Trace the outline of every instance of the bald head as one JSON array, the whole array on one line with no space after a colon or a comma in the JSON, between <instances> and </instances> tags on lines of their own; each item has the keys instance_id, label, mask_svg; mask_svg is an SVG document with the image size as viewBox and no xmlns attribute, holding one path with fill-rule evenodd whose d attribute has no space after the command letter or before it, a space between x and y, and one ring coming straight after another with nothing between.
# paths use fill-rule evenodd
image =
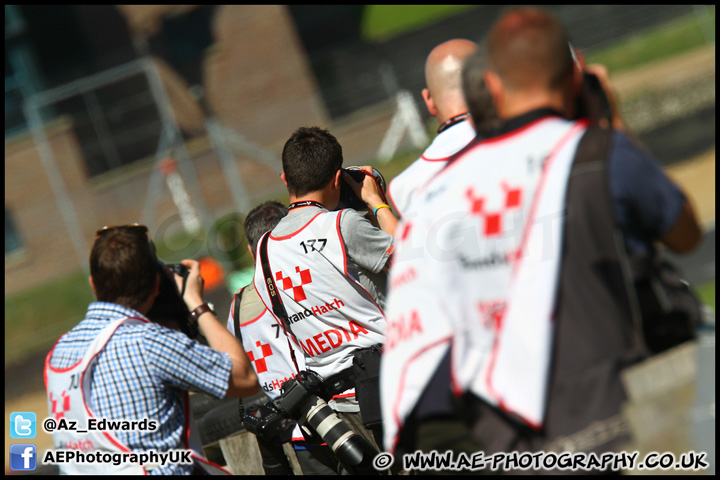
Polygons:
<instances>
[{"instance_id":1,"label":"bald head","mask_svg":"<svg viewBox=\"0 0 720 480\"><path fill-rule=\"evenodd\" d=\"M506 13L495 23L488 36L488 50L490 69L500 77L507 88L518 90L533 88L543 88L551 90L564 89L572 73L573 63L568 43L569 39L564 26L554 15L536 8L515 8Z\"/></svg>"},{"instance_id":2,"label":"bald head","mask_svg":"<svg viewBox=\"0 0 720 480\"><path fill-rule=\"evenodd\" d=\"M476 43L463 39L452 39L436 46L428 55L425 65L425 76L427 89L422 92L427 104L428 99L432 99L432 106L428 103L428 108L431 114L437 116L440 123L450 117L467 111L462 93L461 74L464 60L477 51L479 47ZM437 112L433 114L433 107Z\"/></svg>"}]
</instances>

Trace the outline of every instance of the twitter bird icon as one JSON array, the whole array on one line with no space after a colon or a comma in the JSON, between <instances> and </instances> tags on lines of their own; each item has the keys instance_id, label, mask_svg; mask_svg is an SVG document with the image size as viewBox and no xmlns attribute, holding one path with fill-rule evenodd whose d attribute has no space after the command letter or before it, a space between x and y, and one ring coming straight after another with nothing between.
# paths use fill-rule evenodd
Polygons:
<instances>
[{"instance_id":1,"label":"twitter bird icon","mask_svg":"<svg viewBox=\"0 0 720 480\"><path fill-rule=\"evenodd\" d=\"M10 437L16 439L31 439L36 437L36 428L37 418L35 412L13 412L10 416Z\"/></svg>"}]
</instances>

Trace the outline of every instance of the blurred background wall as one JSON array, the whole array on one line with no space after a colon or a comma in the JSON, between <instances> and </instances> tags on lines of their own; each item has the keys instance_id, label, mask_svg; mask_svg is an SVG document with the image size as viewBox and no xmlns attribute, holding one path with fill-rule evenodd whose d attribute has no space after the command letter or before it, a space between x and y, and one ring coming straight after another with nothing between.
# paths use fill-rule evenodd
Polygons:
<instances>
[{"instance_id":1,"label":"blurred background wall","mask_svg":"<svg viewBox=\"0 0 720 480\"><path fill-rule=\"evenodd\" d=\"M411 92L424 121L429 119L420 96L425 57L436 44L458 36L480 42L499 13L500 6L466 6L393 34L367 33L368 6L128 5L5 5L5 152L6 296L85 267L94 231L102 225L148 221L151 232L169 237L182 231L177 205L158 171L162 158L176 159L191 203L203 219L205 229L218 218L263 200L283 197L284 189L278 175L282 145L297 127L315 125L330 129L344 147L345 165L372 164L395 111L394 95L400 88ZM695 12L693 5L641 6L546 6L565 22L577 46L589 52L637 32ZM153 77L129 67L148 57L156 67L161 90L153 87ZM212 125L221 125L225 146L208 133ZM232 146L231 158L222 152Z\"/></svg>"}]
</instances>

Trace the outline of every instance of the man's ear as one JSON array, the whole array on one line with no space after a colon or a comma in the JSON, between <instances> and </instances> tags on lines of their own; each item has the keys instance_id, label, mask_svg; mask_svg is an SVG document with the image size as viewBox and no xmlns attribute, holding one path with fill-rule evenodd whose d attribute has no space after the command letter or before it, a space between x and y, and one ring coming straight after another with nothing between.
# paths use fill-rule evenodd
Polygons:
<instances>
[{"instance_id":1,"label":"man's ear","mask_svg":"<svg viewBox=\"0 0 720 480\"><path fill-rule=\"evenodd\" d=\"M161 280L160 273L157 273L154 287L152 295L155 297L159 295L160 286Z\"/></svg>"},{"instance_id":2,"label":"man's ear","mask_svg":"<svg viewBox=\"0 0 720 480\"><path fill-rule=\"evenodd\" d=\"M428 88L424 88L421 93L428 111L432 116L437 116L438 111L433 98L431 96Z\"/></svg>"},{"instance_id":3,"label":"man's ear","mask_svg":"<svg viewBox=\"0 0 720 480\"><path fill-rule=\"evenodd\" d=\"M247 246L248 250L250 253L253 259L255 258L255 251L253 251L252 247L249 243Z\"/></svg>"},{"instance_id":4,"label":"man's ear","mask_svg":"<svg viewBox=\"0 0 720 480\"><path fill-rule=\"evenodd\" d=\"M333 189L340 189L342 182L342 174L343 170L339 169L333 178L332 185L333 185Z\"/></svg>"},{"instance_id":5,"label":"man's ear","mask_svg":"<svg viewBox=\"0 0 720 480\"><path fill-rule=\"evenodd\" d=\"M485 70L483 74L483 78L485 82L486 86L492 97L497 111L500 112L502 108L502 100L504 92L504 86L499 76L495 73L489 70Z\"/></svg>"},{"instance_id":6,"label":"man's ear","mask_svg":"<svg viewBox=\"0 0 720 480\"><path fill-rule=\"evenodd\" d=\"M93 292L96 297L97 295L96 290L94 284L92 275L90 275L89 278L89 283Z\"/></svg>"},{"instance_id":7,"label":"man's ear","mask_svg":"<svg viewBox=\"0 0 720 480\"><path fill-rule=\"evenodd\" d=\"M285 186L287 187L287 183L286 178L284 171L280 174L280 176Z\"/></svg>"}]
</instances>

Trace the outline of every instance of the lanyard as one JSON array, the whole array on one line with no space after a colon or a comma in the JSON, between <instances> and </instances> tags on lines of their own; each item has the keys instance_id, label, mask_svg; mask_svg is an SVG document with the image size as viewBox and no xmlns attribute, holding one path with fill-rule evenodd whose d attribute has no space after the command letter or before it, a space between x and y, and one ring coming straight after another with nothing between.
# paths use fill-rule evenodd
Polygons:
<instances>
[{"instance_id":1,"label":"lanyard","mask_svg":"<svg viewBox=\"0 0 720 480\"><path fill-rule=\"evenodd\" d=\"M290 204L288 208L290 210L297 208L308 206L313 206L324 209L326 208L323 205L318 202L310 200L306 200L308 201L295 202Z\"/></svg>"},{"instance_id":2,"label":"lanyard","mask_svg":"<svg viewBox=\"0 0 720 480\"><path fill-rule=\"evenodd\" d=\"M437 131L438 135L444 131L454 125L464 120L470 116L469 112L466 112L452 117L441 124Z\"/></svg>"},{"instance_id":3,"label":"lanyard","mask_svg":"<svg viewBox=\"0 0 720 480\"><path fill-rule=\"evenodd\" d=\"M270 235L268 232L260 241L259 250L261 265L271 303L273 313L278 319L285 333L293 336L297 344L299 345L297 338L290 328L288 321L288 315L286 310L280 297L272 275L268 257L268 242ZM291 358L296 369L299 373L299 368L296 359L294 351L290 343L290 339L287 337L288 345L290 349ZM291 204L290 209L291 207L296 204Z\"/></svg>"}]
</instances>

